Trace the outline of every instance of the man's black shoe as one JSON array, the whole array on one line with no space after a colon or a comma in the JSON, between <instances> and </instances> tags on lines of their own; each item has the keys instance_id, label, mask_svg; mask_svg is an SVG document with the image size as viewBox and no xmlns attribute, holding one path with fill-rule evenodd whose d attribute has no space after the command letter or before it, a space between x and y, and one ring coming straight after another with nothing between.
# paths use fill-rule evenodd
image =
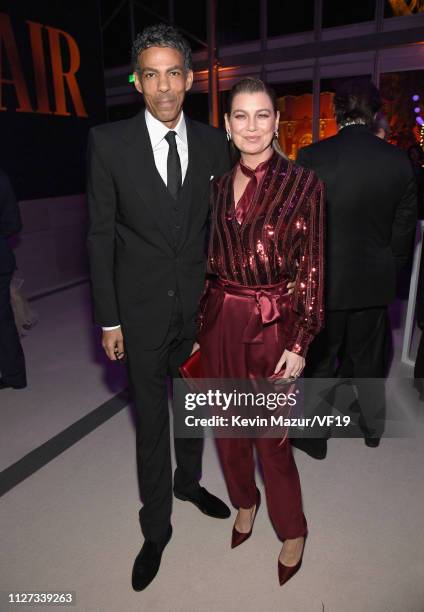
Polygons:
<instances>
[{"instance_id":1,"label":"man's black shoe","mask_svg":"<svg viewBox=\"0 0 424 612\"><path fill-rule=\"evenodd\" d=\"M8 383L6 383L1 377L0 380L0 390L3 389L9 388L18 389L22 389L26 387L28 385L25 383L16 385Z\"/></svg>"},{"instance_id":2,"label":"man's black shoe","mask_svg":"<svg viewBox=\"0 0 424 612\"><path fill-rule=\"evenodd\" d=\"M140 591L146 588L152 581L156 575L160 566L163 550L171 538L172 534L172 528L170 525L168 531L165 542L162 546L148 540L145 541L140 551L135 560L132 572L132 586L135 591Z\"/></svg>"},{"instance_id":3,"label":"man's black shoe","mask_svg":"<svg viewBox=\"0 0 424 612\"><path fill-rule=\"evenodd\" d=\"M364 439L366 446L373 448L375 448L379 446L381 438L377 437L370 437L364 436Z\"/></svg>"},{"instance_id":4,"label":"man's black shoe","mask_svg":"<svg viewBox=\"0 0 424 612\"><path fill-rule=\"evenodd\" d=\"M296 448L303 451L310 456L315 459L321 460L325 458L327 454L327 438L290 438L291 445Z\"/></svg>"},{"instance_id":5,"label":"man's black shoe","mask_svg":"<svg viewBox=\"0 0 424 612\"><path fill-rule=\"evenodd\" d=\"M381 436L375 436L375 431L367 427L362 416L360 416L358 422L359 427L364 435L364 440L365 444L369 447L374 448L378 447L380 443Z\"/></svg>"},{"instance_id":6,"label":"man's black shoe","mask_svg":"<svg viewBox=\"0 0 424 612\"><path fill-rule=\"evenodd\" d=\"M227 518L231 515L231 511L225 503L215 496L210 493L203 487L199 487L198 491L192 495L187 495L174 490L174 494L177 499L184 501L189 501L199 508L200 511L209 516L222 519Z\"/></svg>"}]
</instances>

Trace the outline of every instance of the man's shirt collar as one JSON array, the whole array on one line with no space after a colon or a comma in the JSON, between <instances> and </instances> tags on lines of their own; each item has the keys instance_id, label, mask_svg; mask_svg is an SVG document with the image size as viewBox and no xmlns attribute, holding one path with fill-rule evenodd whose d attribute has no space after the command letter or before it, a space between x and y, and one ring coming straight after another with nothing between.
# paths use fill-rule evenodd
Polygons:
<instances>
[{"instance_id":1,"label":"man's shirt collar","mask_svg":"<svg viewBox=\"0 0 424 612\"><path fill-rule=\"evenodd\" d=\"M153 150L161 143L170 129L157 119L146 109L145 112L146 123L152 146ZM183 144L187 147L187 133L185 117L182 111L178 123L172 131L176 132L177 136Z\"/></svg>"}]
</instances>

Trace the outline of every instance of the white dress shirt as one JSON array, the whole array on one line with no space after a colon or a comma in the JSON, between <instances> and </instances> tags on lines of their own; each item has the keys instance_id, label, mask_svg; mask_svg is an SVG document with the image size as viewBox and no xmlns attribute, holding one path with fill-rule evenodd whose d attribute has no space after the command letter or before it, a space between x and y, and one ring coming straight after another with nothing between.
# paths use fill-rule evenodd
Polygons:
<instances>
[{"instance_id":1,"label":"white dress shirt","mask_svg":"<svg viewBox=\"0 0 424 612\"><path fill-rule=\"evenodd\" d=\"M167 160L169 148L169 144L165 138L170 129L157 119L146 109L145 113L146 123L151 143L156 167L166 186L167 183ZM177 148L180 159L182 175L182 182L184 182L188 164L188 155L187 132L184 113L181 113L178 123L172 131L176 131L176 140Z\"/></svg>"},{"instance_id":2,"label":"white dress shirt","mask_svg":"<svg viewBox=\"0 0 424 612\"><path fill-rule=\"evenodd\" d=\"M170 129L157 119L146 109L145 114L146 124L151 143L156 167L166 186L167 183L167 160L169 148L169 144L165 138ZM182 111L178 123L172 131L176 131L176 141L178 153L180 158L182 177L182 182L184 182L187 170L188 162L188 153L187 132L184 114ZM111 330L118 329L120 325L101 328L106 331Z\"/></svg>"}]
</instances>

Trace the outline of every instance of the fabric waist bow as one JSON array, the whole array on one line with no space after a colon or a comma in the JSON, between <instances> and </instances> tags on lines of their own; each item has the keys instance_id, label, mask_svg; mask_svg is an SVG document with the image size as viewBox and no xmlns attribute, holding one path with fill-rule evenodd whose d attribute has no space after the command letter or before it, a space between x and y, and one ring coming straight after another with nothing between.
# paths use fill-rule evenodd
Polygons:
<instances>
[{"instance_id":1,"label":"fabric waist bow","mask_svg":"<svg viewBox=\"0 0 424 612\"><path fill-rule=\"evenodd\" d=\"M263 327L276 322L282 317L283 309L289 308L289 301L290 297L287 288L287 281L278 284L258 287L251 287L240 285L224 279L218 279L211 282L212 286L217 286L222 289L226 293L243 297L254 300L255 304L251 315L243 334L242 341L246 343L262 343L263 339L262 335Z\"/></svg>"}]
</instances>

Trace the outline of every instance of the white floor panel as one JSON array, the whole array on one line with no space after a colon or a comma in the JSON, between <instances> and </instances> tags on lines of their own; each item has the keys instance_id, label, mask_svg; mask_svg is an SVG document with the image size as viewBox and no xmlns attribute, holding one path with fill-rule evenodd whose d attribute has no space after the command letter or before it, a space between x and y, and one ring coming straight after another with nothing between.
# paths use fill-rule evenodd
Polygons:
<instances>
[{"instance_id":1,"label":"white floor panel","mask_svg":"<svg viewBox=\"0 0 424 612\"><path fill-rule=\"evenodd\" d=\"M27 363L28 387L22 390L5 389L0 392L0 407L3 425L0 429L0 470L5 468L88 413L123 389L126 384L126 373L120 364L107 363L100 346L99 330L92 325L88 284L84 284L33 302L32 306L39 314L39 322L22 341Z\"/></svg>"}]
</instances>

